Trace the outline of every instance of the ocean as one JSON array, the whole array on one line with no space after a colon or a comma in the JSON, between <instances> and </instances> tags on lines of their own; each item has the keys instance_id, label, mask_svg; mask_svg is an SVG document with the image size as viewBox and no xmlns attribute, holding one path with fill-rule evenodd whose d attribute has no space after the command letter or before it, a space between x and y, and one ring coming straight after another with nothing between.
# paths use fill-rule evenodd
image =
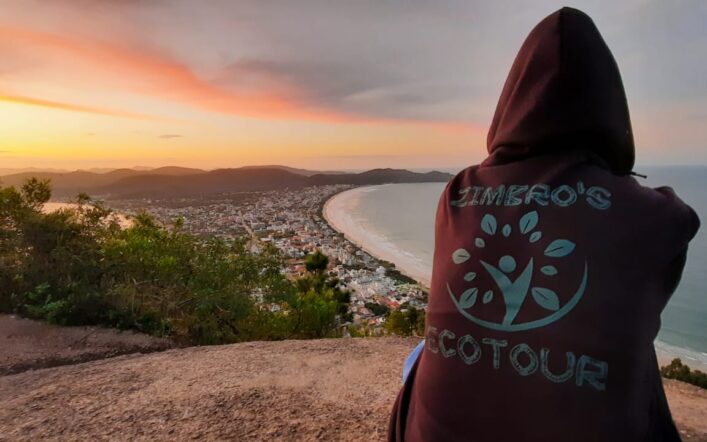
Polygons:
<instances>
[{"instance_id":1,"label":"ocean","mask_svg":"<svg viewBox=\"0 0 707 442\"><path fill-rule=\"evenodd\" d=\"M424 183L420 184L392 184L357 188L338 195L328 202L325 211L328 220L339 230L343 231L347 237L377 257L393 262L402 270L425 284L429 284L431 272L434 242L433 232L435 211L445 183ZM707 367L707 226L703 226L691 244L688 254L688 260L679 286L662 315L662 327L656 342L656 347L664 360L670 357L679 357L692 366L703 369ZM637 168L638 172L648 175L647 179L638 178L642 184L653 187L665 185L671 186L683 200L694 208L703 222L707 225L707 167L676 166L672 167L649 167Z\"/></svg>"}]
</instances>

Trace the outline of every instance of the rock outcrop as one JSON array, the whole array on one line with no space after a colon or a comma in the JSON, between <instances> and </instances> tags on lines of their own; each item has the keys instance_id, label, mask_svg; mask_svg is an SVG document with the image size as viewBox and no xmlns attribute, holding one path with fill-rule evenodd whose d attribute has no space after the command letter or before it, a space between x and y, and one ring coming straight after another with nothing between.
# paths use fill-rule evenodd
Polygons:
<instances>
[{"instance_id":1,"label":"rock outcrop","mask_svg":"<svg viewBox=\"0 0 707 442\"><path fill-rule=\"evenodd\" d=\"M220 346L173 349L157 353L127 355L84 363L30 371L0 377L0 440L186 440L314 440L377 441L385 438L389 410L400 385L401 362L418 341L411 338L369 338L304 341L257 342ZM707 440L707 391L678 382L667 381L666 386L676 419L686 440Z\"/></svg>"}]
</instances>

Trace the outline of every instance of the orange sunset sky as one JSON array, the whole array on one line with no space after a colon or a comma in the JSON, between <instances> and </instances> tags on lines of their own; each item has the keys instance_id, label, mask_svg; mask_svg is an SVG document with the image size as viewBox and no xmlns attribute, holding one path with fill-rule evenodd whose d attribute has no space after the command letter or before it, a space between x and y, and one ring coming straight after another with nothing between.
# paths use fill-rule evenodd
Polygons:
<instances>
[{"instance_id":1,"label":"orange sunset sky","mask_svg":"<svg viewBox=\"0 0 707 442\"><path fill-rule=\"evenodd\" d=\"M459 168L484 159L486 131L505 77L520 44L535 23L564 4L556 1L494 2L458 1L319 1L0 0L0 168L79 168L177 165L203 168L234 167L252 164L278 164L321 169L359 169L376 167ZM622 72L631 109L640 164L707 164L707 2L593 1L572 3L592 16L615 54Z\"/></svg>"}]
</instances>

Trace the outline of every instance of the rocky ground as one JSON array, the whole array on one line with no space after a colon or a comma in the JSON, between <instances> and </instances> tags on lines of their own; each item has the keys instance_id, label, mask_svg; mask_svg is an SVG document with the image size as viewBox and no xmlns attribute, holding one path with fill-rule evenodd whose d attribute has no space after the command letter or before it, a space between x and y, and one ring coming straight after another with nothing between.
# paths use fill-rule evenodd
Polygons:
<instances>
[{"instance_id":1,"label":"rocky ground","mask_svg":"<svg viewBox=\"0 0 707 442\"><path fill-rule=\"evenodd\" d=\"M163 350L173 346L171 341L129 331L122 332L115 330L96 327L62 327L8 315L0 315L0 376L24 371L31 369L44 368L83 362L131 353L146 353Z\"/></svg>"},{"instance_id":2,"label":"rocky ground","mask_svg":"<svg viewBox=\"0 0 707 442\"><path fill-rule=\"evenodd\" d=\"M223 346L174 349L152 354L132 354L91 362L30 371L0 377L0 441L52 439L69 440L319 440L372 441L384 439L389 411L400 384L400 363L416 343L416 339L393 338L260 342ZM707 440L707 390L667 380L666 387L674 414L686 440Z\"/></svg>"}]
</instances>

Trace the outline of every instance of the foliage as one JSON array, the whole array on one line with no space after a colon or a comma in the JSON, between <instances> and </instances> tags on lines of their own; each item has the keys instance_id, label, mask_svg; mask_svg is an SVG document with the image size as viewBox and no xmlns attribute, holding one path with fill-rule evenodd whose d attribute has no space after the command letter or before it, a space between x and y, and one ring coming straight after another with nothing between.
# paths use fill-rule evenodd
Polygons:
<instances>
[{"instance_id":1,"label":"foliage","mask_svg":"<svg viewBox=\"0 0 707 442\"><path fill-rule=\"evenodd\" d=\"M386 276L390 277L399 283L406 284L417 284L417 281L401 272L396 268L395 264L384 260L379 260L380 264L385 268L386 272Z\"/></svg>"},{"instance_id":2,"label":"foliage","mask_svg":"<svg viewBox=\"0 0 707 442\"><path fill-rule=\"evenodd\" d=\"M316 251L306 256L304 261L307 271L314 273L320 273L324 272L327 268L329 261L328 257L320 251L316 249Z\"/></svg>"},{"instance_id":3,"label":"foliage","mask_svg":"<svg viewBox=\"0 0 707 442\"><path fill-rule=\"evenodd\" d=\"M313 272L295 281L296 293L290 303L291 312L295 319L293 330L293 337L318 338L326 336L329 330L333 329L337 323L344 323L352 321L352 315L349 310L351 297L350 293L339 288L339 280L324 273L321 267L311 267ZM320 264L329 259L323 254L324 259L316 258Z\"/></svg>"},{"instance_id":4,"label":"foliage","mask_svg":"<svg viewBox=\"0 0 707 442\"><path fill-rule=\"evenodd\" d=\"M340 318L346 318L350 294L337 288L338 281L323 274L329 259L321 253L311 259L312 274L293 284L281 272L282 260L277 249L269 245L259 245L257 253L251 250L248 238L229 240L199 238L183 231L181 219L168 226L163 226L146 213L136 214L130 227L121 228L111 210L83 195L78 196L75 207L45 214L40 210L51 195L49 182L31 179L19 191L13 187L0 188L0 310L67 325L93 324L134 329L153 334L171 336L190 343L211 344L259 339L312 338L332 335Z\"/></svg>"},{"instance_id":5,"label":"foliage","mask_svg":"<svg viewBox=\"0 0 707 442\"><path fill-rule=\"evenodd\" d=\"M385 323L386 330L390 333L405 336L409 336L413 335L420 336L424 335L425 319L425 311L411 306L407 306L398 310L391 311Z\"/></svg>"},{"instance_id":6,"label":"foliage","mask_svg":"<svg viewBox=\"0 0 707 442\"><path fill-rule=\"evenodd\" d=\"M661 367L660 371L662 376L666 378L673 379L688 383L707 389L707 374L699 370L692 370L686 365L682 363L681 359L676 358L668 365Z\"/></svg>"},{"instance_id":7,"label":"foliage","mask_svg":"<svg viewBox=\"0 0 707 442\"><path fill-rule=\"evenodd\" d=\"M389 313L390 309L385 305L380 304L372 302L367 302L363 305L367 308L376 316L381 316L386 314Z\"/></svg>"},{"instance_id":8,"label":"foliage","mask_svg":"<svg viewBox=\"0 0 707 442\"><path fill-rule=\"evenodd\" d=\"M348 327L349 335L352 337L379 337L384 335L383 330L379 327L372 326L364 324L358 324L356 325L352 325Z\"/></svg>"}]
</instances>

